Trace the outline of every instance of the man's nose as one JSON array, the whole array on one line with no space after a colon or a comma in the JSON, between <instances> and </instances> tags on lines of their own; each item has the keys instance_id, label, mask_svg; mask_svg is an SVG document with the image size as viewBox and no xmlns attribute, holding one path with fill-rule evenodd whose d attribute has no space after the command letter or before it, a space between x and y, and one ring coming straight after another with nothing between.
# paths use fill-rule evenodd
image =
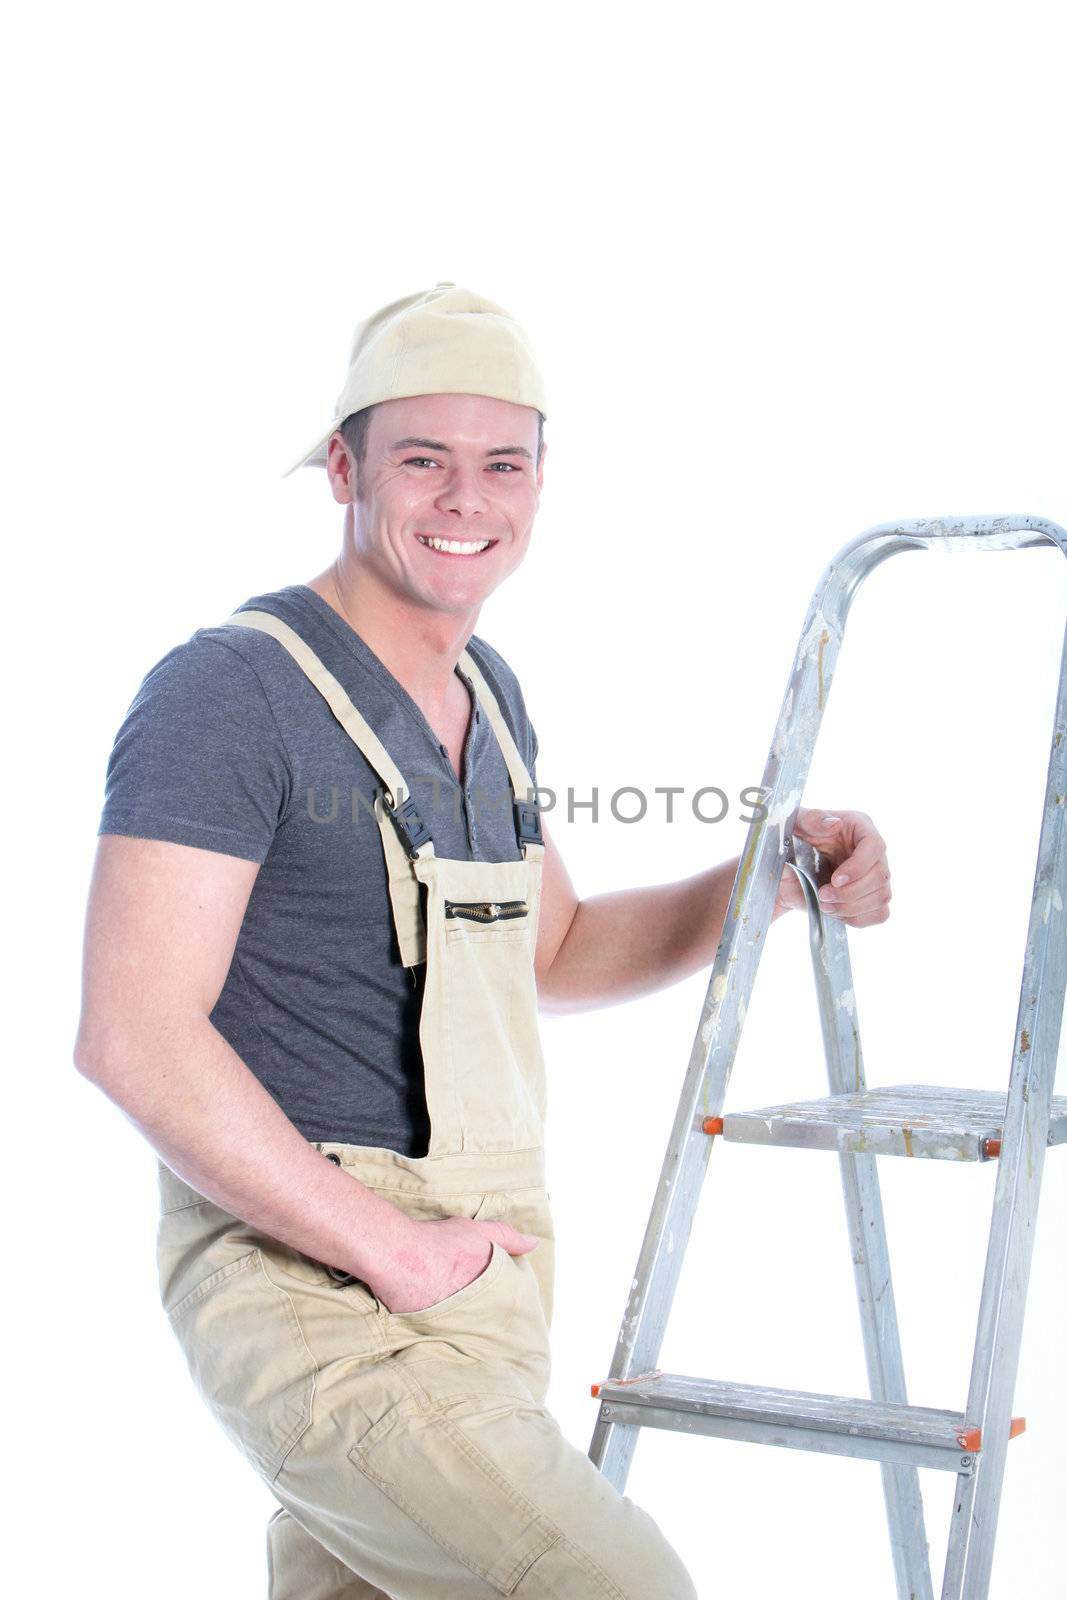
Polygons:
<instances>
[{"instance_id":1,"label":"man's nose","mask_svg":"<svg viewBox=\"0 0 1067 1600\"><path fill-rule=\"evenodd\" d=\"M452 462L447 477L436 499L437 507L446 513L464 516L483 513L487 508L488 502L480 476L480 467Z\"/></svg>"}]
</instances>

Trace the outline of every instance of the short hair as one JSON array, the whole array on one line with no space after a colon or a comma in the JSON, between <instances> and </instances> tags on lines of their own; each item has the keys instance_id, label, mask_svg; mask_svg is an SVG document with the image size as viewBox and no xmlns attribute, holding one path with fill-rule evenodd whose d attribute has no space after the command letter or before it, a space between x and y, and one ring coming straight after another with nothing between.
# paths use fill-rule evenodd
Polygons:
<instances>
[{"instance_id":1,"label":"short hair","mask_svg":"<svg viewBox=\"0 0 1067 1600\"><path fill-rule=\"evenodd\" d=\"M367 436L370 419L377 406L373 404L348 415L340 425L339 429L356 462L357 467L362 467L365 461ZM540 464L544 446L543 437L544 414L538 410L537 464Z\"/></svg>"}]
</instances>

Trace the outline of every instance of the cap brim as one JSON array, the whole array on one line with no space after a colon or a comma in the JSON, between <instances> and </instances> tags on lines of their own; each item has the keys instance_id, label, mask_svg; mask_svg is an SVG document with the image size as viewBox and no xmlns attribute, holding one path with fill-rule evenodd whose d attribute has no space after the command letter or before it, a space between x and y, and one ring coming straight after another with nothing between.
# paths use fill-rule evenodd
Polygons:
<instances>
[{"instance_id":1,"label":"cap brim","mask_svg":"<svg viewBox=\"0 0 1067 1600\"><path fill-rule=\"evenodd\" d=\"M316 466L325 468L327 461L327 447L329 439L339 426L339 422L335 421L326 433L320 437L307 453L306 453L281 475L287 477L303 466Z\"/></svg>"}]
</instances>

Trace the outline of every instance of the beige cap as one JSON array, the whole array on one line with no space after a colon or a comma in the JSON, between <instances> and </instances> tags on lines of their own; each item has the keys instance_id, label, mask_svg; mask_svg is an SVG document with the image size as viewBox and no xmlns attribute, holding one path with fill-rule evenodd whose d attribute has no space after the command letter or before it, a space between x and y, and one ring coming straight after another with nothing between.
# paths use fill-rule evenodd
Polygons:
<instances>
[{"instance_id":1,"label":"beige cap","mask_svg":"<svg viewBox=\"0 0 1067 1600\"><path fill-rule=\"evenodd\" d=\"M359 324L354 333L346 382L334 408L334 419L325 433L283 476L305 465L326 466L328 438L350 414L380 401L424 394L449 393L479 394L546 411L542 379L526 335L506 309L451 282L440 282L432 289L411 295L385 306Z\"/></svg>"}]
</instances>

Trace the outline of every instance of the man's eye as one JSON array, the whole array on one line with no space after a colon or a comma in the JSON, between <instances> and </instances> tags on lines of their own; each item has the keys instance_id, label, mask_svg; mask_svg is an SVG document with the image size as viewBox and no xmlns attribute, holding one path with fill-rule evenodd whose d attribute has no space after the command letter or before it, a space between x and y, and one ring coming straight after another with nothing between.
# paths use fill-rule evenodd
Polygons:
<instances>
[{"instance_id":1,"label":"man's eye","mask_svg":"<svg viewBox=\"0 0 1067 1600\"><path fill-rule=\"evenodd\" d=\"M490 470L496 471L503 468L509 474L522 470L516 464L502 461L491 464ZM440 464L428 457L405 458L404 465L421 465L437 466Z\"/></svg>"}]
</instances>

